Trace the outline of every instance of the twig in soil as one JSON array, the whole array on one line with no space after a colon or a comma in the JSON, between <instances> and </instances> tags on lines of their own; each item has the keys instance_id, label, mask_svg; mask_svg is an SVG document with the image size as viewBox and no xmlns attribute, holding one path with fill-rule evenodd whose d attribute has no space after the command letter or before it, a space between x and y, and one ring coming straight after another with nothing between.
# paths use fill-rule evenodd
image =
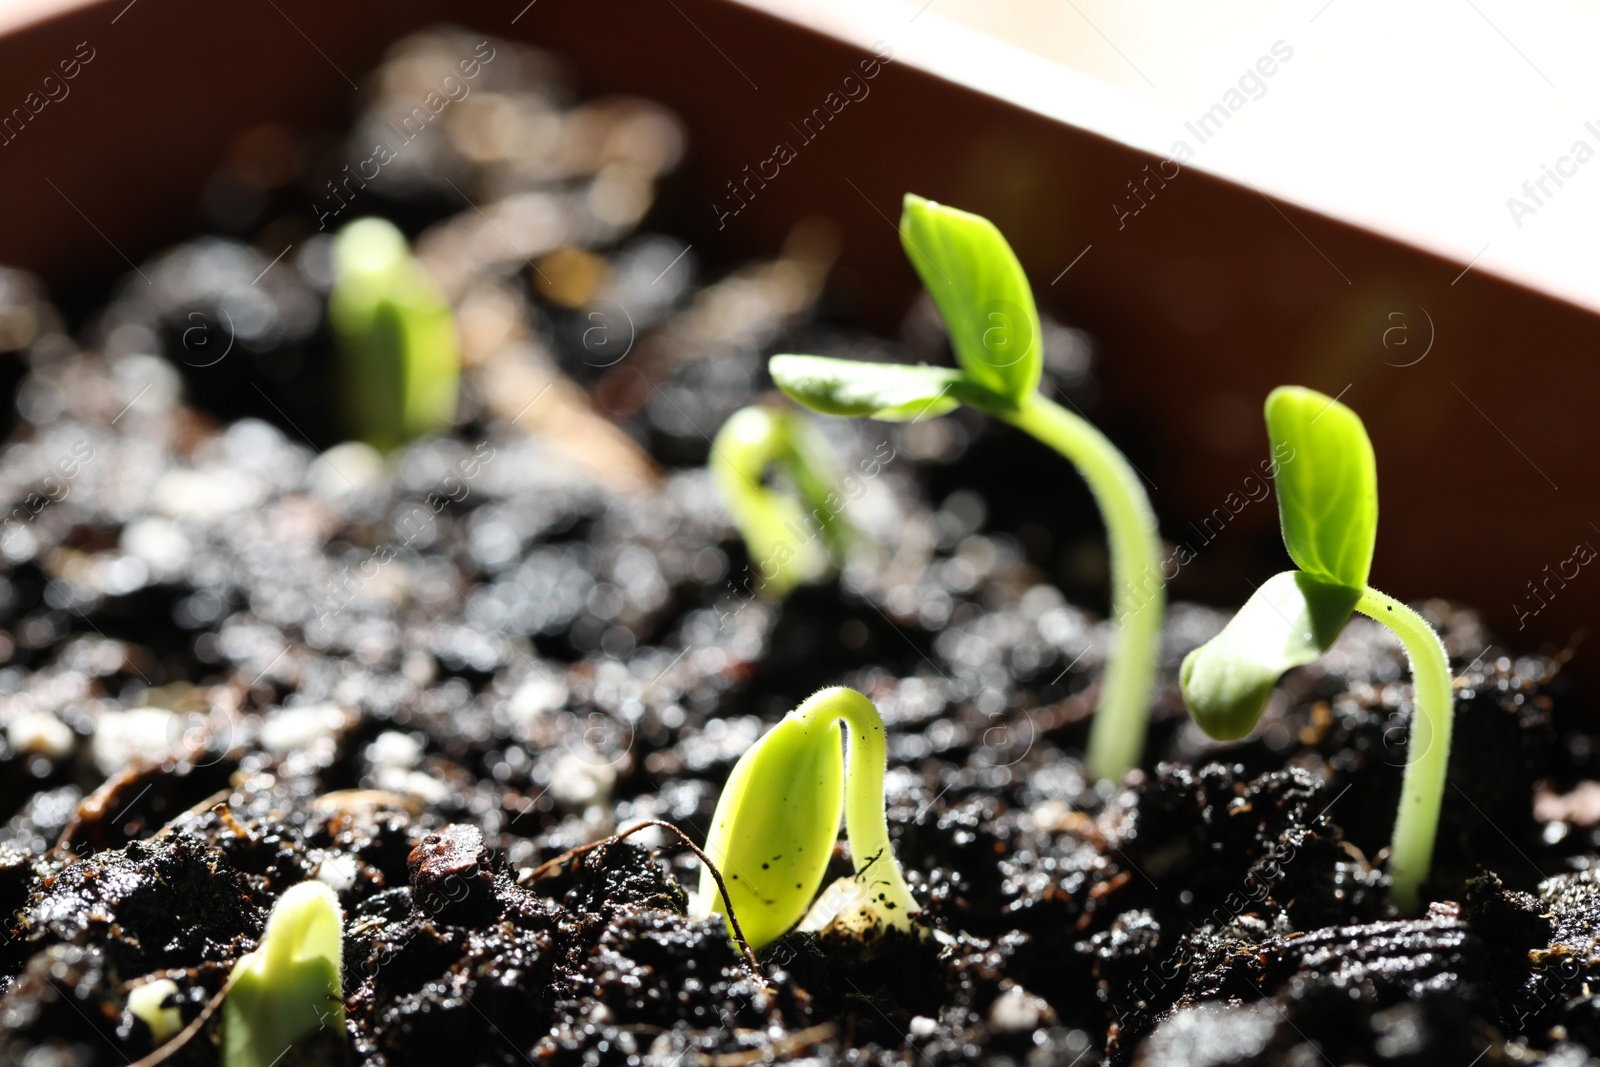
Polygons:
<instances>
[{"instance_id":1,"label":"twig in soil","mask_svg":"<svg viewBox=\"0 0 1600 1067\"><path fill-rule=\"evenodd\" d=\"M242 825L232 813L228 803L224 801L213 806L212 811L216 813L220 821L236 836L246 841L253 840L249 829Z\"/></svg>"},{"instance_id":2,"label":"twig in soil","mask_svg":"<svg viewBox=\"0 0 1600 1067\"><path fill-rule=\"evenodd\" d=\"M125 785L154 770L151 765L142 762L109 778L88 797L81 801L55 844L56 849L72 853L77 834L88 824L96 822L103 817L105 806ZM230 787L219 791L173 818L152 836L152 841L168 835L180 821L208 810L227 800L234 790Z\"/></svg>"},{"instance_id":3,"label":"twig in soil","mask_svg":"<svg viewBox=\"0 0 1600 1067\"><path fill-rule=\"evenodd\" d=\"M710 1067L749 1067L754 1064L769 1062L776 1057L798 1052L807 1047L830 1039L836 1035L838 1028L836 1023L826 1022L794 1033L756 1049L733 1053L723 1053L704 1057L701 1062Z\"/></svg>"},{"instance_id":4,"label":"twig in soil","mask_svg":"<svg viewBox=\"0 0 1600 1067\"><path fill-rule=\"evenodd\" d=\"M616 840L620 841L643 829L653 826L671 831L699 860L715 881L727 912L726 916L734 934L755 977L764 984L765 980L755 955L741 929L733 908L722 874L706 853L690 839L688 835L674 824L661 820L647 820L615 835Z\"/></svg>"},{"instance_id":5,"label":"twig in soil","mask_svg":"<svg viewBox=\"0 0 1600 1067\"><path fill-rule=\"evenodd\" d=\"M540 865L518 880L524 883L535 881L565 866L568 862L623 840L648 827L654 827L669 830L697 857L714 880L721 895L732 932L756 978L765 985L765 980L756 957L739 925L721 872L705 853L680 827L663 820L646 820L609 837L574 848Z\"/></svg>"}]
</instances>

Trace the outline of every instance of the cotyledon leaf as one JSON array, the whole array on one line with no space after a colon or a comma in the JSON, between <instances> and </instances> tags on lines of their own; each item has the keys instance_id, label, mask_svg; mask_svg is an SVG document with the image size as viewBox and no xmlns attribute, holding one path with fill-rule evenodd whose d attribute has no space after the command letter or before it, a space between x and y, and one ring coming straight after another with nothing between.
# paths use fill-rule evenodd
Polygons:
<instances>
[{"instance_id":1,"label":"cotyledon leaf","mask_svg":"<svg viewBox=\"0 0 1600 1067\"><path fill-rule=\"evenodd\" d=\"M819 890L840 827L844 759L841 728L836 718L825 721L791 712L739 758L718 800L704 851L721 873L742 931L751 947L758 949L781 936L801 918ZM699 895L701 910L722 914L726 910L710 871L703 871Z\"/></svg>"},{"instance_id":2,"label":"cotyledon leaf","mask_svg":"<svg viewBox=\"0 0 1600 1067\"><path fill-rule=\"evenodd\" d=\"M762 591L782 600L797 584L815 579L828 569L828 547L842 538L843 520L807 496L804 509L800 499L767 483L767 468L778 463L796 483L826 482L821 473L796 469L820 461L819 448L801 448L793 438L807 427L795 425L790 414L752 405L732 414L713 440L710 469L729 512L744 539L752 563L762 581ZM791 531L805 528L808 516L819 516L825 538L801 540Z\"/></svg>"},{"instance_id":3,"label":"cotyledon leaf","mask_svg":"<svg viewBox=\"0 0 1600 1067\"><path fill-rule=\"evenodd\" d=\"M899 233L906 252L943 317L955 354L968 380L1003 399L1006 405L1017 406L1037 389L1043 366L1042 328L1028 279L1007 240L987 218L909 194L905 195Z\"/></svg>"},{"instance_id":4,"label":"cotyledon leaf","mask_svg":"<svg viewBox=\"0 0 1600 1067\"><path fill-rule=\"evenodd\" d=\"M1334 642L1360 599L1361 591L1329 583L1301 571L1285 571L1264 582L1220 633L1185 657L1181 671L1181 691L1194 719L1209 736L1223 741L1245 737L1259 720L1273 689L1284 672L1315 660Z\"/></svg>"},{"instance_id":5,"label":"cotyledon leaf","mask_svg":"<svg viewBox=\"0 0 1600 1067\"><path fill-rule=\"evenodd\" d=\"M1298 568L1331 583L1358 590L1366 586L1375 544L1378 510L1376 468L1373 448L1359 415L1335 399L1305 387L1289 386L1274 389L1265 403L1265 417L1278 466L1274 477L1284 544Z\"/></svg>"},{"instance_id":6,"label":"cotyledon leaf","mask_svg":"<svg viewBox=\"0 0 1600 1067\"><path fill-rule=\"evenodd\" d=\"M871 363L825 357L787 354L772 357L768 365L773 380L786 394L804 406L824 414L848 417L869 417L892 421L905 421L934 417L954 409L966 392L962 372L949 368Z\"/></svg>"},{"instance_id":7,"label":"cotyledon leaf","mask_svg":"<svg viewBox=\"0 0 1600 1067\"><path fill-rule=\"evenodd\" d=\"M342 919L337 896L324 882L309 881L292 886L279 898L270 915L259 948L238 960L231 975L234 984L223 1002L222 1058L226 1067L273 1067L291 1045L322 1031L342 1047L344 1032L342 981Z\"/></svg>"}]
</instances>

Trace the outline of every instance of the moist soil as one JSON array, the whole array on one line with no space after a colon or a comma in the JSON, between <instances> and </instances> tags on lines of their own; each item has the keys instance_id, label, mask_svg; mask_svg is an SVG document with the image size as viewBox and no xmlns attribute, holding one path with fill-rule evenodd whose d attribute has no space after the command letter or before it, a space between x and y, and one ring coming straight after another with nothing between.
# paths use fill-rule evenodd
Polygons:
<instances>
[{"instance_id":1,"label":"moist soil","mask_svg":"<svg viewBox=\"0 0 1600 1067\"><path fill-rule=\"evenodd\" d=\"M24 275L7 275L1 319L19 384L0 485L11 502L0 583L5 737L0 748L0 1043L11 1062L33 1065L218 1062L215 998L285 888L314 877L336 889L344 910L345 1030L330 1025L283 1060L373 1064L1138 1063L1582 1063L1600 1044L1600 882L1590 728L1555 656L1502 646L1468 608L1426 602L1456 669L1456 735L1426 915L1399 917L1381 863L1406 761L1412 695L1402 651L1385 630L1356 618L1329 656L1287 677L1256 734L1241 744L1213 745L1186 719L1175 668L1228 614L1180 602L1169 612L1145 766L1117 785L1087 781L1080 758L1112 630L1076 590L1097 585L1079 547L1096 530L1089 500L1054 456L967 415L914 426L828 422L860 538L839 572L776 603L765 598L703 467L716 426L765 392L764 357L782 349L895 359L940 358L920 307L892 345L829 326L816 309L827 241L802 231L778 260L708 273L657 227L673 210L650 200L682 137L672 117L642 101L579 101L563 88L556 60L499 40L476 91L356 206L400 219L447 277L453 239L468 250L448 288L462 320L468 368L457 431L382 459L341 441L324 328L327 246L306 203L343 141L319 131L254 130L208 193L208 233L155 257L71 325ZM810 691L851 684L875 700L889 729L889 832L922 916L911 934L792 933L748 960L717 920L688 917L697 864L665 822L702 841L721 785L740 753ZM350 122L352 145L416 79L482 38L443 29L399 43ZM565 422L501 410L486 368L509 346L559 388ZM161 1048L125 1007L130 988L164 976L193 1035ZM1094 387L1085 339L1052 323L1047 385L1089 404ZM608 306L629 308L628 354L615 360L590 331ZM556 213L544 246L517 228L507 201ZM541 149L494 142L506 122L547 133ZM461 231L496 216L516 256ZM636 477L580 460L592 448L633 459ZM1062 485L1046 502L1012 486ZM440 182L488 205L465 209ZM851 870L841 841L829 878Z\"/></svg>"}]
</instances>

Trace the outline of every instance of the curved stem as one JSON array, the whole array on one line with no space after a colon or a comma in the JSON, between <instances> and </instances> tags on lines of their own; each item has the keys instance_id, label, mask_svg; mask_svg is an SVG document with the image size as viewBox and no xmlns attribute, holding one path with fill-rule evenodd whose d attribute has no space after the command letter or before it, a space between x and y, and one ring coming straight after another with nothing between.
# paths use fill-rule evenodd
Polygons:
<instances>
[{"instance_id":1,"label":"curved stem","mask_svg":"<svg viewBox=\"0 0 1600 1067\"><path fill-rule=\"evenodd\" d=\"M911 917L920 910L905 883L889 839L885 809L884 782L887 766L886 732L879 714L869 698L854 690L838 686L815 695L797 709L807 717L843 720L848 730L845 777L844 818L857 883L872 909L882 914L888 926L909 930Z\"/></svg>"},{"instance_id":2,"label":"curved stem","mask_svg":"<svg viewBox=\"0 0 1600 1067\"><path fill-rule=\"evenodd\" d=\"M759 569L763 590L781 601L795 586L819 577L841 557L851 529L840 512L842 498L836 489L826 443L794 413L754 404L731 415L712 443L708 465L736 527L744 538L753 565ZM769 467L779 469L793 484L793 493L769 487L765 479Z\"/></svg>"},{"instance_id":3,"label":"curved stem","mask_svg":"<svg viewBox=\"0 0 1600 1067\"><path fill-rule=\"evenodd\" d=\"M994 413L1056 450L1077 468L1094 496L1107 529L1112 571L1112 616L1119 635L1108 662L1086 754L1088 768L1096 777L1116 780L1139 763L1143 751L1150 701L1158 662L1165 597L1159 532L1153 510L1135 469L1097 428L1040 394L1032 394L1016 411Z\"/></svg>"},{"instance_id":4,"label":"curved stem","mask_svg":"<svg viewBox=\"0 0 1600 1067\"><path fill-rule=\"evenodd\" d=\"M825 440L813 425L797 412L785 410L777 415L784 429L785 447L780 456L810 522L819 524L822 539L835 565L840 561L854 533L842 510L845 497L841 491L836 458Z\"/></svg>"},{"instance_id":5,"label":"curved stem","mask_svg":"<svg viewBox=\"0 0 1600 1067\"><path fill-rule=\"evenodd\" d=\"M1415 706L1411 737L1391 848L1392 898L1403 912L1414 913L1420 904L1419 891L1429 874L1447 773L1453 721L1452 679L1448 659L1438 635L1422 616L1393 598L1367 587L1354 609L1388 627L1402 641L1413 673Z\"/></svg>"}]
</instances>

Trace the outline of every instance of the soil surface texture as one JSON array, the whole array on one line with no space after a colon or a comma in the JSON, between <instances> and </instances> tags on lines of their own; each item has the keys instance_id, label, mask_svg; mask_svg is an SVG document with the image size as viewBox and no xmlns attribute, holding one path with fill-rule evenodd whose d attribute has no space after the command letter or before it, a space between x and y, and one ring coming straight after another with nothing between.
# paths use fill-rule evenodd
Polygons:
<instances>
[{"instance_id":1,"label":"soil surface texture","mask_svg":"<svg viewBox=\"0 0 1600 1067\"><path fill-rule=\"evenodd\" d=\"M55 304L24 274L0 275L0 336L15 384L0 480L0 1043L0 1058L29 1067L124 1067L158 1051L149 1027L127 1009L131 989L164 978L190 1035L158 1053L170 1064L219 1063L217 994L287 887L315 878L343 905L345 1016L282 1061L366 1064L1000 1064L1581 1064L1600 1043L1600 796L1588 724L1555 655L1503 646L1466 607L1426 602L1456 670L1456 735L1426 915L1399 916L1382 867L1410 739L1411 687L1403 651L1386 630L1357 617L1324 660L1287 676L1256 733L1236 745L1210 743L1188 719L1175 685L1178 665L1229 613L1179 601L1169 611L1145 765L1117 785L1087 779L1081 755L1113 630L1104 619L1104 551L1091 499L1059 457L968 412L904 425L817 420L834 451L854 545L838 569L779 602L768 597L705 467L715 430L738 407L773 400L764 360L778 350L909 361L948 359L923 304L892 343L833 326L824 300L835 237L808 222L770 262L712 264L673 236L669 173L688 146L676 118L646 100L575 98L556 58L451 28L399 42L340 130L247 130L205 195L206 233L153 257L110 291ZM888 827L922 916L912 934L792 933L747 960L717 918L690 918L695 857L663 823L702 843L723 780L758 736L816 688L855 686L877 703L889 732ZM330 231L365 213L396 219L457 311L465 365L458 425L387 457L345 439L326 310ZM479 73L367 183L339 182L431 86L472 57ZM1093 407L1092 347L1076 331L1048 322L1046 388ZM841 839L828 881L851 872Z\"/></svg>"}]
</instances>

